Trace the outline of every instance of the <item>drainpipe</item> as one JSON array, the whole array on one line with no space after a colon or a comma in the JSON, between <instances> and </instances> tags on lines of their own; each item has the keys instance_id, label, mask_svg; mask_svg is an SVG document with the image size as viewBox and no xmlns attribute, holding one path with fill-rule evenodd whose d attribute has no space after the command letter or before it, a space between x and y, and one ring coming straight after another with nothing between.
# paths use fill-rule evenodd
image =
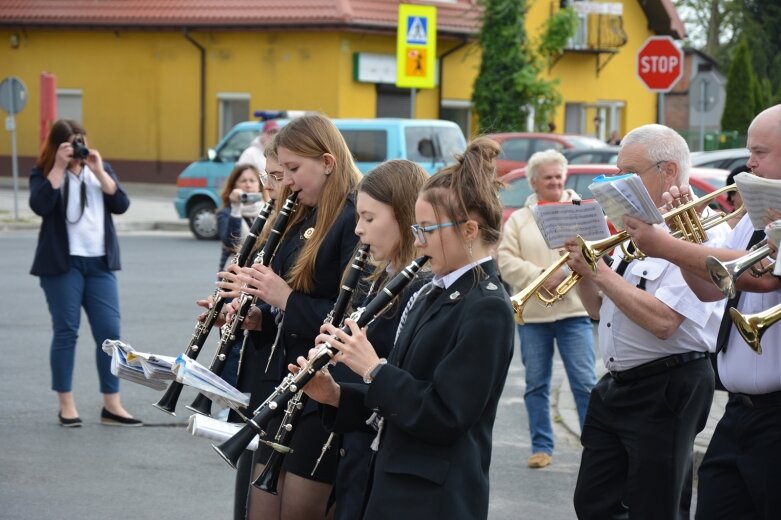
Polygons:
<instances>
[{"instance_id":1,"label":"drainpipe","mask_svg":"<svg viewBox=\"0 0 781 520\"><path fill-rule=\"evenodd\" d=\"M206 55L204 47L191 37L186 27L183 30L183 36L199 50L200 56L200 78L199 125L199 149L200 157L205 157L205 109L206 99L205 95L206 67Z\"/></svg>"},{"instance_id":2,"label":"drainpipe","mask_svg":"<svg viewBox=\"0 0 781 520\"><path fill-rule=\"evenodd\" d=\"M439 82L438 101L438 105L437 109L438 115L438 119L441 119L441 113L443 94L443 76L444 62L446 57L451 54L467 45L469 42L467 38L464 38L459 44L439 56L440 62L438 84Z\"/></svg>"}]
</instances>

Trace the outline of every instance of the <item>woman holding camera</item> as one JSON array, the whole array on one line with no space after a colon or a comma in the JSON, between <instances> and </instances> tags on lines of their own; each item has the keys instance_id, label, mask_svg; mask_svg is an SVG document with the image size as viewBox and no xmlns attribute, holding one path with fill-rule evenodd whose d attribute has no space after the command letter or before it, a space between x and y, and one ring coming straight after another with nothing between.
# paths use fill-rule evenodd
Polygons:
<instances>
[{"instance_id":1,"label":"woman holding camera","mask_svg":"<svg viewBox=\"0 0 781 520\"><path fill-rule=\"evenodd\" d=\"M104 405L101 416L102 424L120 426L141 426L142 422L131 417L120 403L118 378L110 373L111 357L102 350L103 340L120 338L120 319L117 281L114 272L120 269L119 245L111 214L123 214L129 206L129 200L108 163L104 163L98 150L87 148L85 129L73 120L58 120L53 124L37 162L30 175L30 208L43 218L31 273L40 278L40 284L45 294L53 326L50 359L52 371L52 386L59 398L59 423L65 427L77 427L82 425L72 393L73 369L82 305L86 311L96 345L96 361Z\"/></svg>"},{"instance_id":2,"label":"woman holding camera","mask_svg":"<svg viewBox=\"0 0 781 520\"><path fill-rule=\"evenodd\" d=\"M227 261L237 250L248 234L253 221L258 215L263 204L261 174L254 165L247 163L240 163L235 166L226 180L221 195L223 206L217 213L218 232L221 243L221 254L219 270L225 269Z\"/></svg>"}]
</instances>

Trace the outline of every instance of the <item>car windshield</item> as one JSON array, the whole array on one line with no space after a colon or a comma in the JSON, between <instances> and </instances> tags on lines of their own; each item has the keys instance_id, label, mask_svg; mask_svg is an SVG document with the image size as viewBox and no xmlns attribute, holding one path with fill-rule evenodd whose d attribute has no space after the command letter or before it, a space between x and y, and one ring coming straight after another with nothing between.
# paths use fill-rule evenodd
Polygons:
<instances>
[{"instance_id":1,"label":"car windshield","mask_svg":"<svg viewBox=\"0 0 781 520\"><path fill-rule=\"evenodd\" d=\"M501 203L504 208L521 208L528 197L532 192L532 190L525 176L511 181L500 191L499 195Z\"/></svg>"},{"instance_id":2,"label":"car windshield","mask_svg":"<svg viewBox=\"0 0 781 520\"><path fill-rule=\"evenodd\" d=\"M219 150L218 155L221 161L226 162L235 162L240 158L241 154L249 145L256 136L259 135L259 132L250 130L236 132Z\"/></svg>"},{"instance_id":3,"label":"car windshield","mask_svg":"<svg viewBox=\"0 0 781 520\"><path fill-rule=\"evenodd\" d=\"M441 161L448 163L453 162L456 154L463 153L466 147L465 139L460 131L455 128L432 126L410 126L405 129L405 139L408 159L420 163L433 163Z\"/></svg>"},{"instance_id":4,"label":"car windshield","mask_svg":"<svg viewBox=\"0 0 781 520\"><path fill-rule=\"evenodd\" d=\"M579 149L590 148L597 148L605 146L605 142L593 137L583 136L566 136L567 141L575 148Z\"/></svg>"}]
</instances>

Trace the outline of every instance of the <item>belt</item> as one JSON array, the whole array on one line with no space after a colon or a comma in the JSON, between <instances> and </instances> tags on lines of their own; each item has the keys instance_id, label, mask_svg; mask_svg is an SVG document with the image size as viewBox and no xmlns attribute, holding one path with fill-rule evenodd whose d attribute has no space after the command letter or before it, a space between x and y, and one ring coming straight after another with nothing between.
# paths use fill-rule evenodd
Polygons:
<instances>
[{"instance_id":1,"label":"belt","mask_svg":"<svg viewBox=\"0 0 781 520\"><path fill-rule=\"evenodd\" d=\"M749 408L760 408L781 406L781 390L764 394L755 394L753 395L749 394L731 393L730 396L742 405Z\"/></svg>"},{"instance_id":2,"label":"belt","mask_svg":"<svg viewBox=\"0 0 781 520\"><path fill-rule=\"evenodd\" d=\"M609 371L610 375L617 381L622 383L635 381L644 378L656 375L678 366L700 359L706 358L708 354L704 352L688 352L684 353L668 356L652 361L624 371Z\"/></svg>"}]
</instances>

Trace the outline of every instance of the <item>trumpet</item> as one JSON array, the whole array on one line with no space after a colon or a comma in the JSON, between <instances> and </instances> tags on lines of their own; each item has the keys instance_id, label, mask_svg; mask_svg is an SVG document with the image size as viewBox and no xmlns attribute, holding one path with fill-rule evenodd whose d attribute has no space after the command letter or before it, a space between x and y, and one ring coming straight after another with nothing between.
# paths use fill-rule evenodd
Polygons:
<instances>
[{"instance_id":1,"label":"trumpet","mask_svg":"<svg viewBox=\"0 0 781 520\"><path fill-rule=\"evenodd\" d=\"M730 185L710 193L706 196L679 206L664 214L663 219L671 229L671 234L676 238L696 243L701 243L707 240L706 231L732 218L744 210L742 205L731 213L719 212L702 219L697 211L697 207L710 202L729 191L737 191L737 186ZM569 253L565 253L530 284L511 298L516 322L522 325L523 321L522 315L524 307L534 295L547 308L560 300L573 288L582 277L579 273L574 272L570 274L553 290L547 290L544 286L547 280L568 261ZM576 238L582 255L595 273L598 261L615 247L622 247L624 261L629 262L645 258L645 254L636 247L631 252L624 242L630 240L629 234L625 230L601 240L587 241L579 235Z\"/></svg>"},{"instance_id":2,"label":"trumpet","mask_svg":"<svg viewBox=\"0 0 781 520\"><path fill-rule=\"evenodd\" d=\"M749 253L735 260L728 262L722 262L718 258L711 256L706 257L706 267L713 282L726 297L730 298L734 298L736 294L736 282L739 276L750 267L752 276L758 278L771 270L773 263L763 268L755 268L755 264L771 254L771 250L766 239L751 248Z\"/></svg>"},{"instance_id":3,"label":"trumpet","mask_svg":"<svg viewBox=\"0 0 781 520\"><path fill-rule=\"evenodd\" d=\"M737 329L749 347L758 355L762 355L761 338L765 331L781 318L781 303L764 311L749 315L742 314L735 308L730 308L730 315Z\"/></svg>"}]
</instances>

